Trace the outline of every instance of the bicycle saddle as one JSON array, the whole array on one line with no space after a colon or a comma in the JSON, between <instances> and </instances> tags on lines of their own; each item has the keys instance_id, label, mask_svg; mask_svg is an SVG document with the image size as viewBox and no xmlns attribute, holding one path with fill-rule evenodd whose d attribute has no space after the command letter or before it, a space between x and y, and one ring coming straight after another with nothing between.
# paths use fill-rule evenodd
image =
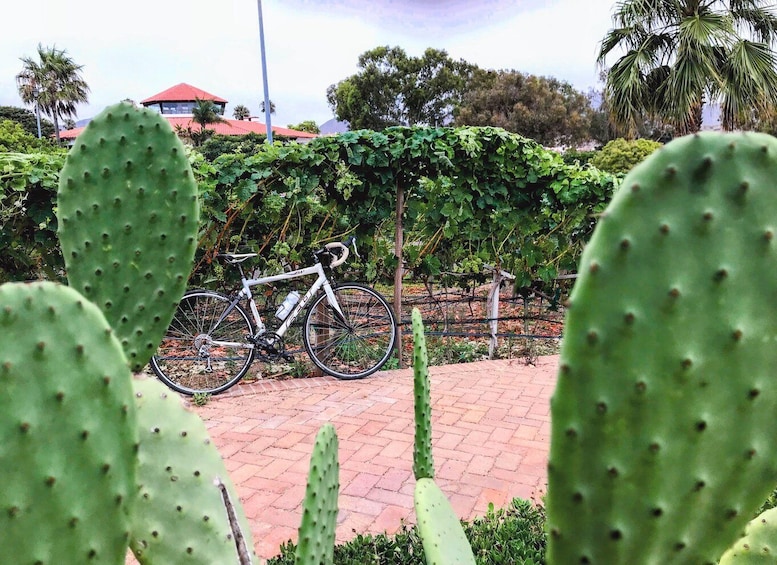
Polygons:
<instances>
[{"instance_id":1,"label":"bicycle saddle","mask_svg":"<svg viewBox=\"0 0 777 565\"><path fill-rule=\"evenodd\" d=\"M216 258L219 258L230 264L235 264L240 263L250 258L258 256L258 253L244 253L240 254L224 253L216 254Z\"/></svg>"}]
</instances>

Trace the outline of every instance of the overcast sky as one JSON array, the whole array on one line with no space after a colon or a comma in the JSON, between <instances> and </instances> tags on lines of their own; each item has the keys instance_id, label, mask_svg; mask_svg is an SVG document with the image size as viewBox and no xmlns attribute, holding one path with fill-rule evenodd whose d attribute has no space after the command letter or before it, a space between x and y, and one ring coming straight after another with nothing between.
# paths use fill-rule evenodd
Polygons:
<instances>
[{"instance_id":1,"label":"overcast sky","mask_svg":"<svg viewBox=\"0 0 777 565\"><path fill-rule=\"evenodd\" d=\"M320 124L334 116L326 101L326 87L355 73L358 55L379 45L399 46L412 56L420 56L427 47L446 50L453 59L463 59L485 69L512 69L567 81L583 92L598 85L595 61L598 44L611 26L613 0L344 0L262 0L262 7L270 100L277 106L272 125L286 126L310 119ZM226 112L229 118L236 104L245 105L256 116L263 95L257 0L136 0L114 4L105 0L10 0L2 7L3 23L0 33L0 105L23 106L16 90L15 75L22 69L21 56L36 56L37 44L65 49L77 64L83 65L83 76L90 88L89 104L78 106L78 119L91 118L106 106L126 98L139 101L183 81L228 100Z\"/></svg>"}]
</instances>

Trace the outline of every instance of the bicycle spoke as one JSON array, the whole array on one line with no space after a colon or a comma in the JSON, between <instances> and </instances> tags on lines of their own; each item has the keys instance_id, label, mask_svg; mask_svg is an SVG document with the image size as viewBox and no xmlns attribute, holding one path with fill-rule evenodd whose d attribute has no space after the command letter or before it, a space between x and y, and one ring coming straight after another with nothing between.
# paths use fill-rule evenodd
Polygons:
<instances>
[{"instance_id":1,"label":"bicycle spoke","mask_svg":"<svg viewBox=\"0 0 777 565\"><path fill-rule=\"evenodd\" d=\"M379 369L388 358L393 347L395 337L393 315L386 301L371 289L352 283L336 288L334 292L343 315L339 315L333 306L328 305L326 298L322 297L314 303L306 318L305 327L306 346L313 361L326 372L340 378L361 378Z\"/></svg>"},{"instance_id":2,"label":"bicycle spoke","mask_svg":"<svg viewBox=\"0 0 777 565\"><path fill-rule=\"evenodd\" d=\"M183 297L168 331L152 361L152 367L161 380L179 392L190 394L197 392L218 392L227 388L242 377L247 370L253 358L253 351L245 340L252 332L248 316L240 307L235 307L219 322L229 304L229 300L225 296L205 291L187 294ZM227 343L240 344L233 347Z\"/></svg>"}]
</instances>

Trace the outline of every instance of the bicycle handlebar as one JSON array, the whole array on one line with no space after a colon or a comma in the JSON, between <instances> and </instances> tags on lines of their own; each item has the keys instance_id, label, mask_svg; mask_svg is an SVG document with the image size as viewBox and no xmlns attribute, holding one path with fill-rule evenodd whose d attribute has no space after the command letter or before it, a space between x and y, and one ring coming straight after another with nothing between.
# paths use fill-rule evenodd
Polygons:
<instances>
[{"instance_id":1,"label":"bicycle handlebar","mask_svg":"<svg viewBox=\"0 0 777 565\"><path fill-rule=\"evenodd\" d=\"M332 268L336 267L340 265L346 261L348 257L350 252L348 246L341 242L333 242L325 245L325 249L331 252L337 248L340 257L335 257L332 261L329 266ZM336 255L338 253L332 253L332 255Z\"/></svg>"}]
</instances>

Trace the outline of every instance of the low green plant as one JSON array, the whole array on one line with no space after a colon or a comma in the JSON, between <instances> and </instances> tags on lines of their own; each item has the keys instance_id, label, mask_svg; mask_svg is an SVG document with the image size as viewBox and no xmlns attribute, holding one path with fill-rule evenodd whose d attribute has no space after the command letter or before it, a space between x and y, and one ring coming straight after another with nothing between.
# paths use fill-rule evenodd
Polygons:
<instances>
[{"instance_id":1,"label":"low green plant","mask_svg":"<svg viewBox=\"0 0 777 565\"><path fill-rule=\"evenodd\" d=\"M192 403L198 406L205 406L210 402L211 398L211 393L195 392L192 397Z\"/></svg>"},{"instance_id":2,"label":"low green plant","mask_svg":"<svg viewBox=\"0 0 777 565\"><path fill-rule=\"evenodd\" d=\"M463 530L472 547L477 565L541 565L545 563L545 552L547 537L545 530L545 512L543 506L524 499L516 498L503 508L497 509L491 506L485 516L462 522ZM351 540L335 545L332 565L423 565L427 564L417 527L402 523L397 533L355 534ZM294 565L296 545L291 539L280 547L280 553L268 560L267 565Z\"/></svg>"},{"instance_id":3,"label":"low green plant","mask_svg":"<svg viewBox=\"0 0 777 565\"><path fill-rule=\"evenodd\" d=\"M485 342L481 342L464 338L448 337L439 337L428 340L429 365L432 366L448 364L466 363L488 359L488 346Z\"/></svg>"},{"instance_id":4,"label":"low green plant","mask_svg":"<svg viewBox=\"0 0 777 565\"><path fill-rule=\"evenodd\" d=\"M598 152L595 150L586 150L568 149L562 153L562 157L565 163L569 165L578 165L582 166L588 164L594 156L596 156Z\"/></svg>"},{"instance_id":5,"label":"low green plant","mask_svg":"<svg viewBox=\"0 0 777 565\"><path fill-rule=\"evenodd\" d=\"M622 138L618 138L609 142L600 150L595 155L590 158L589 163L598 169L612 173L627 173L636 165L641 162L649 155L662 146L662 144L653 140L645 139L627 140Z\"/></svg>"}]
</instances>

